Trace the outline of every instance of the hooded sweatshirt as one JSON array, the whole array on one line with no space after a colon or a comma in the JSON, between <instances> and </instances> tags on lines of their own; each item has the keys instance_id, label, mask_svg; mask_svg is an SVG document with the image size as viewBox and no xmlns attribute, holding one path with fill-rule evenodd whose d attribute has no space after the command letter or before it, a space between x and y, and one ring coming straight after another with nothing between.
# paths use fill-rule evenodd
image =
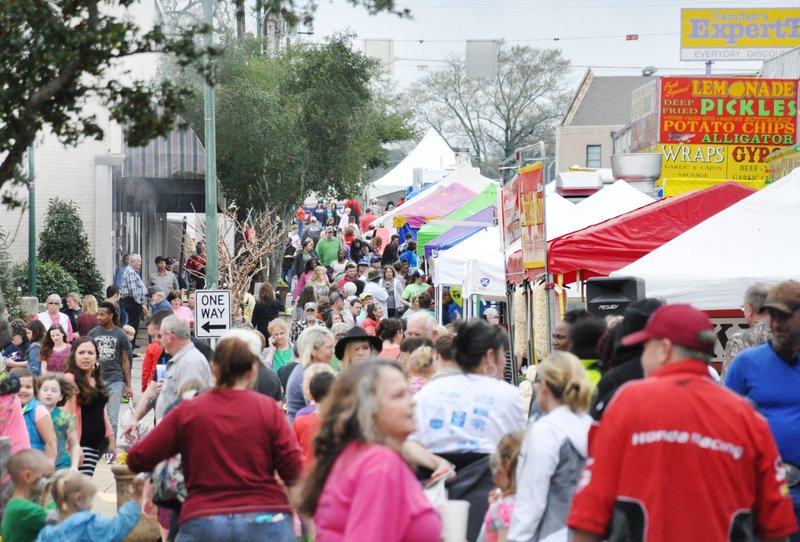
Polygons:
<instances>
[{"instance_id":1,"label":"hooded sweatshirt","mask_svg":"<svg viewBox=\"0 0 800 542\"><path fill-rule=\"evenodd\" d=\"M587 457L588 432L593 419L585 413L574 413L566 406L560 406L540 418L529 427L518 459L516 475L517 485L516 501L513 518L508 533L508 542L522 542L567 540L566 521L575 489Z\"/></svg>"},{"instance_id":2,"label":"hooded sweatshirt","mask_svg":"<svg viewBox=\"0 0 800 542\"><path fill-rule=\"evenodd\" d=\"M62 522L56 525L46 526L39 535L36 542L118 542L124 539L134 529L140 517L140 507L135 501L129 501L120 508L117 515L113 517L109 517L86 511L75 513Z\"/></svg>"}]
</instances>

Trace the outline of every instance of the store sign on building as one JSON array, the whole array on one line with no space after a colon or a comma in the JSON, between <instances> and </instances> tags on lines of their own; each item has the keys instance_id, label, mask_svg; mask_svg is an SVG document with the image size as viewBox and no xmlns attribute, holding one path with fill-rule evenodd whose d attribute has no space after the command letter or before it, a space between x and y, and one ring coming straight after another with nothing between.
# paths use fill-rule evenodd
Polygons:
<instances>
[{"instance_id":1,"label":"store sign on building","mask_svg":"<svg viewBox=\"0 0 800 542\"><path fill-rule=\"evenodd\" d=\"M800 8L740 8L716 9L681 9L681 61L722 61L767 60L800 45Z\"/></svg>"}]
</instances>

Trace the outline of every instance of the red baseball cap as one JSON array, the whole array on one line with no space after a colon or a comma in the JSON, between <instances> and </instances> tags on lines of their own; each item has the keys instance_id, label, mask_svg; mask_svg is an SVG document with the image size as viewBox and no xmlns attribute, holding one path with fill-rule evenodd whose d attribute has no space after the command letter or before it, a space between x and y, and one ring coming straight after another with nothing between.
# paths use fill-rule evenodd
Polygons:
<instances>
[{"instance_id":1,"label":"red baseball cap","mask_svg":"<svg viewBox=\"0 0 800 542\"><path fill-rule=\"evenodd\" d=\"M714 341L701 340L701 332L706 331L713 331L713 325L708 317L702 312L689 305L682 304L660 306L650 317L644 329L640 331L624 336L620 343L627 346L638 344L653 339L668 339L674 344L691 349L710 353L714 352Z\"/></svg>"}]
</instances>

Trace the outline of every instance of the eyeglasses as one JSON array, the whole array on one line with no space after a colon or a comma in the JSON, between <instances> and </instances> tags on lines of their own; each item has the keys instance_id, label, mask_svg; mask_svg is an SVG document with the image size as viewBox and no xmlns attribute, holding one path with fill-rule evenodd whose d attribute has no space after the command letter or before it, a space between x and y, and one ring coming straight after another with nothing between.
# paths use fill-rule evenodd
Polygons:
<instances>
[{"instance_id":1,"label":"eyeglasses","mask_svg":"<svg viewBox=\"0 0 800 542\"><path fill-rule=\"evenodd\" d=\"M49 302L46 304L51 305L56 305L58 306L62 304L59 302Z\"/></svg>"}]
</instances>

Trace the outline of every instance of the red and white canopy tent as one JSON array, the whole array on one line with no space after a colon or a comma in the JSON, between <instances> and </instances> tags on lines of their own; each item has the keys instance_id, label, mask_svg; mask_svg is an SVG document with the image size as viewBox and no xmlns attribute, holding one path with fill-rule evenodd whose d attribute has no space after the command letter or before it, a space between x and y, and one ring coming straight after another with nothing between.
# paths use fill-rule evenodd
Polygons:
<instances>
[{"instance_id":1,"label":"red and white canopy tent","mask_svg":"<svg viewBox=\"0 0 800 542\"><path fill-rule=\"evenodd\" d=\"M607 276L644 256L709 218L752 194L754 190L733 182L726 182L708 188L661 200L589 227L551 240L548 244L548 271L561 283L567 284L599 276Z\"/></svg>"}]
</instances>

